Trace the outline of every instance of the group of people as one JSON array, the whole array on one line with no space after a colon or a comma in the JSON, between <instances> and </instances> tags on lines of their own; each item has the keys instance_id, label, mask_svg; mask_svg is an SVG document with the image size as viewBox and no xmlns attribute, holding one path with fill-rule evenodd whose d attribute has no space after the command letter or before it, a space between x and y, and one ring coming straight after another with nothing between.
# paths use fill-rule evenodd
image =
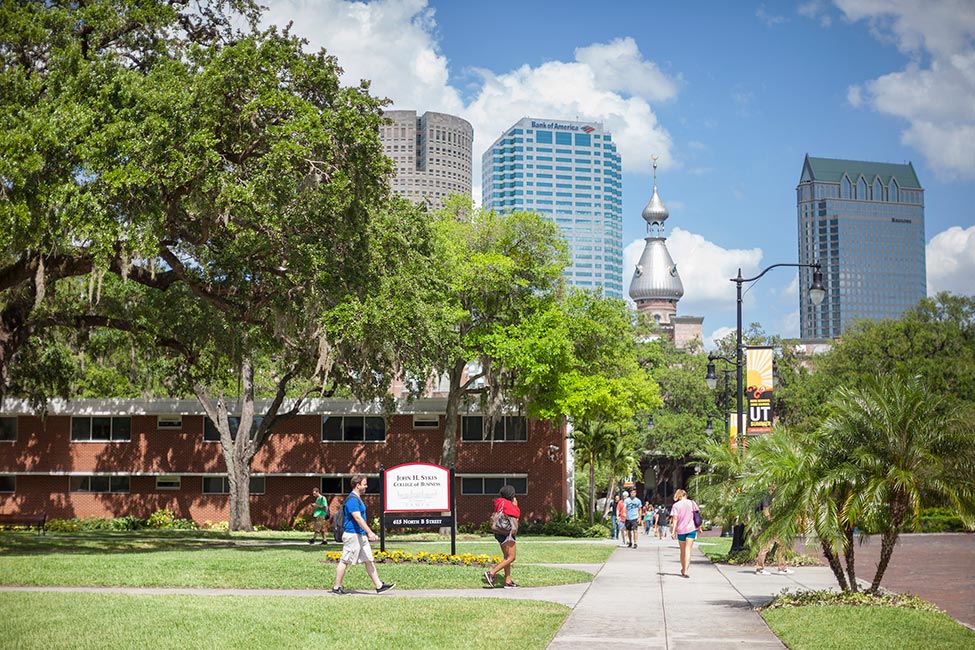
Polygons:
<instances>
[{"instance_id":1,"label":"group of people","mask_svg":"<svg viewBox=\"0 0 975 650\"><path fill-rule=\"evenodd\" d=\"M616 495L616 507L613 519L613 537L621 536L621 545L636 549L640 524L644 524L646 534L663 540L668 534L679 542L681 575L688 579L693 545L699 528L694 518L700 507L682 488L675 491L672 506L645 504L636 496L636 489L631 489L628 495ZM379 539L367 523L365 506L361 498L368 486L368 477L358 474L352 477L352 490L341 507L342 512L330 513L327 501L317 488L313 490L314 506L314 532L310 543L314 544L319 534L326 543L326 522L332 517L343 516L342 554L336 572L332 593L339 595L351 594L341 586L348 566L352 564L364 564L366 572L376 587L376 593L381 594L393 589L396 584L382 582L376 569L370 543ZM503 560L482 574L488 586L494 588L497 574L503 572L505 589L519 587L511 578L511 569L516 557L516 533L513 527L507 534L494 534L502 550ZM499 511L517 521L521 514L513 486L504 485L494 503L494 511ZM758 553L756 573L767 574L764 565L765 558L775 540L770 540ZM791 573L785 563L785 553L780 551L778 559L779 573ZM764 500L760 507L769 518L769 500Z\"/></svg>"},{"instance_id":2,"label":"group of people","mask_svg":"<svg viewBox=\"0 0 975 650\"><path fill-rule=\"evenodd\" d=\"M682 577L689 577L690 560L693 543L697 536L698 527L694 521L694 513L699 510L698 504L689 498L686 491L679 489L674 493L674 505L669 508L663 504L655 506L651 503L644 504L636 495L636 489L631 489L628 496L624 493L615 496L615 511L612 519L614 539L620 539L620 546L636 549L639 527L642 520L647 535L652 535L659 539L663 539L670 535L673 539L677 539L680 545L681 573Z\"/></svg>"}]
</instances>

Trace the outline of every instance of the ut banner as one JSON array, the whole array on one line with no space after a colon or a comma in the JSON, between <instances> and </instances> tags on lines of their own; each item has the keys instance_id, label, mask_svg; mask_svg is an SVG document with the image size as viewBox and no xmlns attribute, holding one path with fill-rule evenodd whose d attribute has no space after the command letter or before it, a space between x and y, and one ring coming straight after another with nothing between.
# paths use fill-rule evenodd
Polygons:
<instances>
[{"instance_id":1,"label":"ut banner","mask_svg":"<svg viewBox=\"0 0 975 650\"><path fill-rule=\"evenodd\" d=\"M746 385L746 395L748 403L747 411L746 434L771 433L774 413L773 392L773 348L767 346L757 347L746 347L746 366L747 370Z\"/></svg>"}]
</instances>

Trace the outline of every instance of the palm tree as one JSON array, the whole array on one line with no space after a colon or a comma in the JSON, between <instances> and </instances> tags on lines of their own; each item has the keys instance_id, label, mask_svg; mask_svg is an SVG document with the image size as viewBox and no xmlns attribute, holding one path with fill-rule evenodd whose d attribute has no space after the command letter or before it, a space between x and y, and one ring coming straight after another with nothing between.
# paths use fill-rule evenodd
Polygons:
<instances>
[{"instance_id":1,"label":"palm tree","mask_svg":"<svg viewBox=\"0 0 975 650\"><path fill-rule=\"evenodd\" d=\"M606 425L599 422L589 421L580 423L579 427L573 431L572 436L574 452L582 467L588 467L589 476L588 491L588 508L590 525L594 524L595 498L595 467L607 453L612 445L615 436L613 431Z\"/></svg>"},{"instance_id":2,"label":"palm tree","mask_svg":"<svg viewBox=\"0 0 975 650\"><path fill-rule=\"evenodd\" d=\"M918 377L872 377L860 388L840 388L830 403L832 413L820 429L819 436L829 440L831 447L844 449L848 460L847 475L853 489L843 507L847 518L881 533L881 556L869 591L876 594L890 560L901 529L906 523L917 524L924 497L957 510L970 526L975 517L975 448L972 444L970 419L963 417L960 408L934 392Z\"/></svg>"},{"instance_id":3,"label":"palm tree","mask_svg":"<svg viewBox=\"0 0 975 650\"><path fill-rule=\"evenodd\" d=\"M607 507L611 504L613 487L617 479L638 472L640 461L640 456L637 448L638 444L634 436L624 434L621 428L618 435L609 434L612 436L604 457L609 470L609 483L607 491Z\"/></svg>"},{"instance_id":4,"label":"palm tree","mask_svg":"<svg viewBox=\"0 0 975 650\"><path fill-rule=\"evenodd\" d=\"M724 522L726 528L731 522L740 521L751 509L750 502L744 496L741 490L747 459L725 441L708 440L694 456L702 462L702 472L690 479L690 486L695 500L708 505L709 516Z\"/></svg>"}]
</instances>

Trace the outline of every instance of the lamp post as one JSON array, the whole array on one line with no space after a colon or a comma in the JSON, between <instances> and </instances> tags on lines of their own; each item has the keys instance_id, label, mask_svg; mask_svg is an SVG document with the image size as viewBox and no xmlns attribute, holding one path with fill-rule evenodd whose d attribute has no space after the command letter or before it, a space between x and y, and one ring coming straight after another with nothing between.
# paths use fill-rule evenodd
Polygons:
<instances>
[{"instance_id":1,"label":"lamp post","mask_svg":"<svg viewBox=\"0 0 975 650\"><path fill-rule=\"evenodd\" d=\"M721 360L730 366L734 366L734 361L726 357L709 353L708 358L707 373L705 378L708 388L714 390L717 385L717 378L714 361ZM735 371L731 368L723 368L722 371L724 375L724 397L723 406L726 413L726 418L720 418L725 422L726 428L725 433L727 437L730 433L729 429L730 421L727 417L727 413L729 410L729 403L728 394L730 382L729 381L729 375ZM713 428L709 427L708 433L709 437L713 432Z\"/></svg>"},{"instance_id":2,"label":"lamp post","mask_svg":"<svg viewBox=\"0 0 975 650\"><path fill-rule=\"evenodd\" d=\"M736 283L737 297L736 354L736 417L740 446L739 453L744 454L746 429L742 412L743 404L743 360L742 337L742 284L756 282L772 269L780 267L809 268L813 269L812 280L808 291L810 300L814 306L820 305L825 297L825 289L823 282L820 262L810 264L796 263L784 263L774 264L764 269L756 276L749 278L742 277L740 267L736 277L729 280ZM734 532L731 553L740 552L744 547L744 524L737 524L734 528Z\"/></svg>"}]
</instances>

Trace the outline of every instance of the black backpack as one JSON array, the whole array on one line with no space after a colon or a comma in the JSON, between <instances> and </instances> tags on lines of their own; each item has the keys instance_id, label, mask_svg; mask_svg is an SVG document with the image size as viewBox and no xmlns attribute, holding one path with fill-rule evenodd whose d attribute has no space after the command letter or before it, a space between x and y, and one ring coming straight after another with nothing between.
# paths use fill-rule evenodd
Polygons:
<instances>
[{"instance_id":1,"label":"black backpack","mask_svg":"<svg viewBox=\"0 0 975 650\"><path fill-rule=\"evenodd\" d=\"M343 537L345 525L345 519L348 513L346 507L349 498L355 498L361 502L361 499L357 496L350 494L343 503L342 507L340 512L336 512L332 519L332 531L335 542L340 543L343 541Z\"/></svg>"}]
</instances>

